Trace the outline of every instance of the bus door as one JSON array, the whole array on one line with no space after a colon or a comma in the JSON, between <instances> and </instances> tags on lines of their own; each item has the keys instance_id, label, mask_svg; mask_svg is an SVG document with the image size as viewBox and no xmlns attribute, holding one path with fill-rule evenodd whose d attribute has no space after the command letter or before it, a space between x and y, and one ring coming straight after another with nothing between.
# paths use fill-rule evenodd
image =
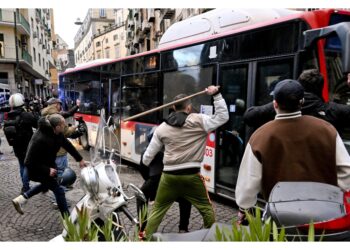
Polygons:
<instances>
[{"instance_id":1,"label":"bus door","mask_svg":"<svg viewBox=\"0 0 350 250\"><path fill-rule=\"evenodd\" d=\"M104 98L105 118L109 123L108 125L113 125L114 127L114 131L120 143L120 134L121 132L120 128L121 106L121 80L118 76L118 78L110 78L108 82L108 86L104 87ZM116 151L120 153L120 144L113 146ZM112 120L107 120L110 119Z\"/></svg>"},{"instance_id":2,"label":"bus door","mask_svg":"<svg viewBox=\"0 0 350 250\"><path fill-rule=\"evenodd\" d=\"M216 133L216 153L217 151L215 178L215 186L216 192L224 196L228 196L232 199L232 194L235 186L239 168L245 145L245 126L243 120L243 115L247 106L247 94L250 68L252 67L247 63L245 64L239 64L221 65L219 71L219 83L221 87L220 90L227 105L229 113L229 121L218 129Z\"/></svg>"},{"instance_id":3,"label":"bus door","mask_svg":"<svg viewBox=\"0 0 350 250\"><path fill-rule=\"evenodd\" d=\"M108 86L104 86L104 106L106 114L106 119L108 119L111 115L114 119L120 116L121 95L120 90L120 84L121 86L120 78L110 78L108 82Z\"/></svg>"}]
</instances>

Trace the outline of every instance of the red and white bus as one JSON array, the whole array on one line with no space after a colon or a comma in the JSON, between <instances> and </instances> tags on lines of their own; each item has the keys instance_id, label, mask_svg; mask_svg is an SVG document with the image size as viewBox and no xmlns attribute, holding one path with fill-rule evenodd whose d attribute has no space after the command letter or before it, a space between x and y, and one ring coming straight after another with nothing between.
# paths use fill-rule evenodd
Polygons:
<instances>
[{"instance_id":1,"label":"red and white bus","mask_svg":"<svg viewBox=\"0 0 350 250\"><path fill-rule=\"evenodd\" d=\"M61 96L69 104L79 97L82 104L77 116L82 116L88 129L88 133L81 141L84 147L92 146L95 139L100 110L104 108L108 117L113 116L121 143L120 154L123 159L137 164L140 160L140 156L147 145L146 134L154 126L160 124L170 111L166 109L139 118L133 121L123 122L123 119L169 102L180 93L191 94L202 90L209 85L220 85L222 94L228 106L230 119L227 123L208 136L206 149L201 171L206 180L209 191L230 198L234 198L234 190L240 162L249 131L242 121L242 115L247 108L253 105L262 105L272 100L271 92L276 82L286 78L296 79L304 69L318 68L325 77L324 100L335 100L350 105L350 92L346 85L345 74L350 71L350 12L337 10L320 10L309 12L302 12L287 10L235 10L225 9L211 11L190 19L177 23L170 27L161 40L159 49L114 60L98 61L68 70L59 76ZM210 97L203 95L192 99L193 106L198 112L213 113L213 107Z\"/></svg>"}]
</instances>

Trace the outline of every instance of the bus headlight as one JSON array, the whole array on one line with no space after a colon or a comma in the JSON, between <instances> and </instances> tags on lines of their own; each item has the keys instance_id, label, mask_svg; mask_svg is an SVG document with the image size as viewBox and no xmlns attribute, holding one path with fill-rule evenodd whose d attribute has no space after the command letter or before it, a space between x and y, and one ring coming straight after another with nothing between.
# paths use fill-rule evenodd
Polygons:
<instances>
[{"instance_id":1,"label":"bus headlight","mask_svg":"<svg viewBox=\"0 0 350 250\"><path fill-rule=\"evenodd\" d=\"M87 166L89 167L86 167L81 170L81 184L84 191L88 193L92 196L97 196L99 191L99 176L96 170L91 166Z\"/></svg>"}]
</instances>

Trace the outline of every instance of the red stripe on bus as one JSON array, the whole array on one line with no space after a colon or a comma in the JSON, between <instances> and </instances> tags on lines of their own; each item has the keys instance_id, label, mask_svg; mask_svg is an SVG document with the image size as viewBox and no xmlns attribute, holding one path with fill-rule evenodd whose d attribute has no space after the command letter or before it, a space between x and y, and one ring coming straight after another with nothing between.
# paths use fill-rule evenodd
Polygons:
<instances>
[{"instance_id":1,"label":"red stripe on bus","mask_svg":"<svg viewBox=\"0 0 350 250\"><path fill-rule=\"evenodd\" d=\"M84 114L80 113L75 113L74 116L75 119L79 119L77 118L82 117L84 121L84 122L88 122L98 124L100 119L99 116L93 115Z\"/></svg>"},{"instance_id":2,"label":"red stripe on bus","mask_svg":"<svg viewBox=\"0 0 350 250\"><path fill-rule=\"evenodd\" d=\"M130 130L134 131L135 129L136 122L128 121L126 122L121 122L121 128L126 130Z\"/></svg>"}]
</instances>

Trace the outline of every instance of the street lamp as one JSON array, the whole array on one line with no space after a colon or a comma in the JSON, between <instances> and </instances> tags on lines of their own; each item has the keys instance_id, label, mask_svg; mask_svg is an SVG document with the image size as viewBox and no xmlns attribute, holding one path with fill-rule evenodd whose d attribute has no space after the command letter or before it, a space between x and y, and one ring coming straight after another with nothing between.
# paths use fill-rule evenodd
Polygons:
<instances>
[{"instance_id":1,"label":"street lamp","mask_svg":"<svg viewBox=\"0 0 350 250\"><path fill-rule=\"evenodd\" d=\"M79 16L74 23L76 25L81 25L84 23L80 20Z\"/></svg>"}]
</instances>

